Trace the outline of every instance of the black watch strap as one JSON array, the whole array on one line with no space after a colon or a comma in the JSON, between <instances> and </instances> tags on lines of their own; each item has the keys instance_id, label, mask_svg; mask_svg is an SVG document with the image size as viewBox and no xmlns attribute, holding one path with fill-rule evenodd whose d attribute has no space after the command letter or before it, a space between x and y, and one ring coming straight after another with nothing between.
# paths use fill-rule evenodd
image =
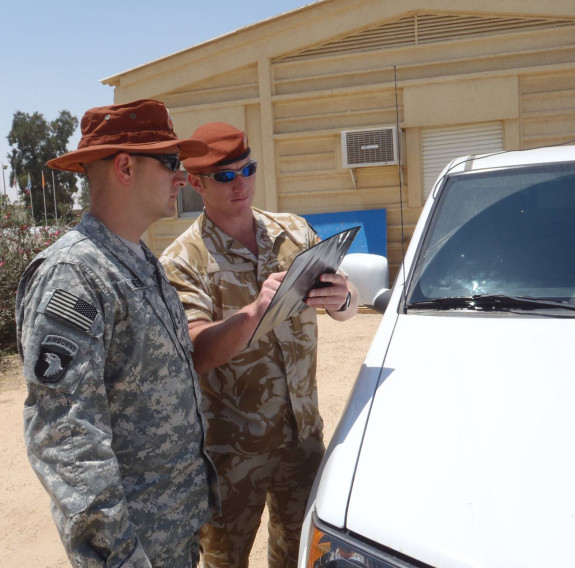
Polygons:
<instances>
[{"instance_id":1,"label":"black watch strap","mask_svg":"<svg viewBox=\"0 0 575 568\"><path fill-rule=\"evenodd\" d=\"M344 303L337 311L337 312L341 312L345 311L349 308L351 300L351 293L352 292L348 291L345 302Z\"/></svg>"}]
</instances>

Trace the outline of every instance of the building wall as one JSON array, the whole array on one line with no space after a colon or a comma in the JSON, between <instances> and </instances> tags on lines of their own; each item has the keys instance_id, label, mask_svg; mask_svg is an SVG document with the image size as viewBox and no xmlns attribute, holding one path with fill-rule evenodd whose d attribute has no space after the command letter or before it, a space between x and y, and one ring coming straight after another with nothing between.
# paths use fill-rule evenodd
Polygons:
<instances>
[{"instance_id":1,"label":"building wall","mask_svg":"<svg viewBox=\"0 0 575 568\"><path fill-rule=\"evenodd\" d=\"M109 80L118 102L145 96L163 100L171 110L179 136L189 136L201 122L224 120L247 130L254 157L259 160L256 206L272 210L287 210L302 214L386 207L388 212L388 257L393 278L420 212L423 200L422 130L430 127L479 124L501 120L505 149L523 149L575 140L575 8L564 1L550 0L543 9L537 3L508 1L482 3L493 7L490 12L472 13L461 9L469 5L459 0L433 3L446 9L433 12L418 9L420 2L404 2L403 9L384 7L377 1L326 0L281 18L269 21ZM400 124L401 128L400 165L349 169L342 167L340 131ZM155 223L146 236L153 250L158 254L191 220L172 218Z\"/></svg>"}]
</instances>

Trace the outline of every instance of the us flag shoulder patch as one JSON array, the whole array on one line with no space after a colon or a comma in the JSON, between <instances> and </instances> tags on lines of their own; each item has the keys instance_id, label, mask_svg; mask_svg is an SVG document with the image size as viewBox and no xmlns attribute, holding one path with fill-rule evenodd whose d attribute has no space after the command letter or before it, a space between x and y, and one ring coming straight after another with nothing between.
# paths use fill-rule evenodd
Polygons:
<instances>
[{"instance_id":1,"label":"us flag shoulder patch","mask_svg":"<svg viewBox=\"0 0 575 568\"><path fill-rule=\"evenodd\" d=\"M91 327L99 311L93 305L70 293L60 289L56 289L53 294L46 307L45 312L78 328L84 331L88 331Z\"/></svg>"}]
</instances>

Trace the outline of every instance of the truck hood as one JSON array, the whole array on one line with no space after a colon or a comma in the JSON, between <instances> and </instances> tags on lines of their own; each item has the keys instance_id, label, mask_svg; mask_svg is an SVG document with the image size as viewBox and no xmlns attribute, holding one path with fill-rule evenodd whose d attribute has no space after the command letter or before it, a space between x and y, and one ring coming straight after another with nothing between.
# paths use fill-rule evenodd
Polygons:
<instances>
[{"instance_id":1,"label":"truck hood","mask_svg":"<svg viewBox=\"0 0 575 568\"><path fill-rule=\"evenodd\" d=\"M575 433L575 368L572 349L575 344L575 320L567 318L532 317L400 315L393 330L379 347L381 354L387 353L367 421L350 494L345 525L351 532L436 567L538 567L571 563L575 557L575 453L572 446ZM318 502L318 514L322 519L322 503Z\"/></svg>"}]
</instances>

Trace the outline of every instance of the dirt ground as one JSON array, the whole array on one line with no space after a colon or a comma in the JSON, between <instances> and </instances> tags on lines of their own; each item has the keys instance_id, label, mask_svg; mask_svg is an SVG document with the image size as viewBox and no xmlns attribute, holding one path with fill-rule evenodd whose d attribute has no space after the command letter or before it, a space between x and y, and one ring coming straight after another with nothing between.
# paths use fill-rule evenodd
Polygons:
<instances>
[{"instance_id":1,"label":"dirt ground","mask_svg":"<svg viewBox=\"0 0 575 568\"><path fill-rule=\"evenodd\" d=\"M22 430L22 410L25 397L25 388L18 359L13 356L0 361L0 430L2 434L0 444L0 538L1 564L3 568L66 568L69 564L50 515L48 498L26 459ZM381 318L380 314L362 313L344 324L335 322L325 314L319 316L318 388L319 392L320 411L324 419L326 445L331 437L367 350L372 336ZM250 567L255 568L266 568L266 517L265 515L250 558Z\"/></svg>"}]
</instances>

